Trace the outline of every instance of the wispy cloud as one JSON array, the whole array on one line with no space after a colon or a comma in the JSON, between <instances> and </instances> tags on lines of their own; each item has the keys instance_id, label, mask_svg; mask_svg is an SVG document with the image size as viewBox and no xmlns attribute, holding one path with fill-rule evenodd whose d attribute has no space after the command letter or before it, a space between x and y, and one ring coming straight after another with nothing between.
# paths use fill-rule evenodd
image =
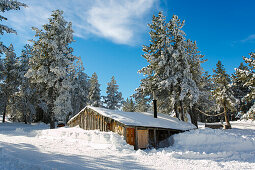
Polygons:
<instances>
[{"instance_id":1,"label":"wispy cloud","mask_svg":"<svg viewBox=\"0 0 255 170\"><path fill-rule=\"evenodd\" d=\"M253 41L251 42L255 41L255 34L251 34L253 35L250 35L246 38L240 41L244 43L246 42L250 42Z\"/></svg>"},{"instance_id":2,"label":"wispy cloud","mask_svg":"<svg viewBox=\"0 0 255 170\"><path fill-rule=\"evenodd\" d=\"M32 26L41 28L42 25L47 23L52 11L56 9L60 9L64 11L64 15L67 21L72 21L75 35L82 38L88 38L95 36L104 38L116 43L129 45L133 43L139 33L139 31L145 29L147 24L144 19L147 15L154 7L157 0L72 0L74 1L66 0L46 0L42 1L28 0L20 0L28 5L28 8L23 9L9 13L7 15L10 26L17 30L20 36L26 37L31 39L34 34L30 31Z\"/></svg>"}]
</instances>

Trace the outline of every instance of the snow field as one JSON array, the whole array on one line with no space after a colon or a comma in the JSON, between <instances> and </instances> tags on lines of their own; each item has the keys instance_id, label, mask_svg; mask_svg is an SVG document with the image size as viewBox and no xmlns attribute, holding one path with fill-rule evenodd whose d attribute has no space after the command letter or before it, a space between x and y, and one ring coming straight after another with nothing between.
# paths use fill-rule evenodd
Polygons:
<instances>
[{"instance_id":1,"label":"snow field","mask_svg":"<svg viewBox=\"0 0 255 170\"><path fill-rule=\"evenodd\" d=\"M198 152L213 153L222 152L227 151L225 152L234 151L239 152L254 151L255 153L255 136L249 138L245 136L240 136L239 134L231 133L227 131L220 130L216 129L209 129L209 128L205 130L204 129L192 130L188 132L182 133L179 134L174 136L175 142L174 147L176 148L180 148L183 150L192 150Z\"/></svg>"},{"instance_id":2,"label":"snow field","mask_svg":"<svg viewBox=\"0 0 255 170\"><path fill-rule=\"evenodd\" d=\"M102 132L95 130L91 131L83 130L78 127L50 129L47 125L43 124L26 125L19 123L12 123L0 124L0 169L16 170L17 169L107 169L195 169L203 170L230 169L254 169L255 165L255 128L254 124L250 123L250 129L235 128L236 127L243 127L248 122L234 122L232 130L216 130L205 128L178 134L173 136L175 143L173 146L166 148L134 151L132 146L128 145L121 136L112 132Z\"/></svg>"}]
</instances>

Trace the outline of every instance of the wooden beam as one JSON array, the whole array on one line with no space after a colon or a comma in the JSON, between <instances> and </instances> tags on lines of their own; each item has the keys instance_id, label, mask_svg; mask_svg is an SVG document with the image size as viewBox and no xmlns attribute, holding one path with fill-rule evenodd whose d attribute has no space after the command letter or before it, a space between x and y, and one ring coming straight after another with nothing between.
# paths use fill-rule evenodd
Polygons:
<instances>
[{"instance_id":1,"label":"wooden beam","mask_svg":"<svg viewBox=\"0 0 255 170\"><path fill-rule=\"evenodd\" d=\"M101 131L103 131L103 118L102 114L100 118L101 120L100 119L101 126L100 124L101 128Z\"/></svg>"},{"instance_id":2,"label":"wooden beam","mask_svg":"<svg viewBox=\"0 0 255 170\"><path fill-rule=\"evenodd\" d=\"M95 124L95 114L94 111L92 115L93 121L93 129L91 130L95 130L96 129Z\"/></svg>"},{"instance_id":3,"label":"wooden beam","mask_svg":"<svg viewBox=\"0 0 255 170\"><path fill-rule=\"evenodd\" d=\"M95 112L94 117L95 123L94 121L95 129L96 131L97 127L97 112Z\"/></svg>"},{"instance_id":4,"label":"wooden beam","mask_svg":"<svg viewBox=\"0 0 255 170\"><path fill-rule=\"evenodd\" d=\"M98 113L97 118L97 129L100 130L100 115Z\"/></svg>"},{"instance_id":5,"label":"wooden beam","mask_svg":"<svg viewBox=\"0 0 255 170\"><path fill-rule=\"evenodd\" d=\"M97 129L100 130L100 115L98 113L97 118Z\"/></svg>"},{"instance_id":6,"label":"wooden beam","mask_svg":"<svg viewBox=\"0 0 255 170\"><path fill-rule=\"evenodd\" d=\"M87 122L88 119L87 110L85 110L85 130L89 129L88 128L88 120Z\"/></svg>"},{"instance_id":7,"label":"wooden beam","mask_svg":"<svg viewBox=\"0 0 255 170\"><path fill-rule=\"evenodd\" d=\"M95 130L96 126L95 128L95 113L93 112L92 116L93 124L92 122L93 126L93 129L91 130Z\"/></svg>"},{"instance_id":8,"label":"wooden beam","mask_svg":"<svg viewBox=\"0 0 255 170\"><path fill-rule=\"evenodd\" d=\"M106 133L106 130L105 123L106 125L105 120L105 116L104 118L104 130Z\"/></svg>"},{"instance_id":9,"label":"wooden beam","mask_svg":"<svg viewBox=\"0 0 255 170\"><path fill-rule=\"evenodd\" d=\"M100 116L101 119L100 124L101 122L101 131L103 131L103 116L101 114L101 118Z\"/></svg>"},{"instance_id":10,"label":"wooden beam","mask_svg":"<svg viewBox=\"0 0 255 170\"><path fill-rule=\"evenodd\" d=\"M88 120L88 129L86 130L90 130L90 114L89 111L87 116L88 116L87 122Z\"/></svg>"},{"instance_id":11,"label":"wooden beam","mask_svg":"<svg viewBox=\"0 0 255 170\"><path fill-rule=\"evenodd\" d=\"M102 131L106 131L104 129L104 117L102 115Z\"/></svg>"},{"instance_id":12,"label":"wooden beam","mask_svg":"<svg viewBox=\"0 0 255 170\"><path fill-rule=\"evenodd\" d=\"M84 111L81 116L82 116L82 128L85 129L85 122L84 124L85 120Z\"/></svg>"},{"instance_id":13,"label":"wooden beam","mask_svg":"<svg viewBox=\"0 0 255 170\"><path fill-rule=\"evenodd\" d=\"M88 111L86 109L86 130L88 130Z\"/></svg>"},{"instance_id":14,"label":"wooden beam","mask_svg":"<svg viewBox=\"0 0 255 170\"><path fill-rule=\"evenodd\" d=\"M95 128L93 129L97 129L97 112L95 112L94 117L95 122L94 120L94 122Z\"/></svg>"},{"instance_id":15,"label":"wooden beam","mask_svg":"<svg viewBox=\"0 0 255 170\"><path fill-rule=\"evenodd\" d=\"M91 119L91 130L93 130L93 125L94 127L93 122L94 124L93 117L93 113L92 111L90 115Z\"/></svg>"},{"instance_id":16,"label":"wooden beam","mask_svg":"<svg viewBox=\"0 0 255 170\"><path fill-rule=\"evenodd\" d=\"M79 116L79 120L78 121L80 122L78 122L81 128L81 120L82 118L80 114Z\"/></svg>"},{"instance_id":17,"label":"wooden beam","mask_svg":"<svg viewBox=\"0 0 255 170\"><path fill-rule=\"evenodd\" d=\"M100 131L101 127L101 115L98 115L98 128Z\"/></svg>"},{"instance_id":18,"label":"wooden beam","mask_svg":"<svg viewBox=\"0 0 255 170\"><path fill-rule=\"evenodd\" d=\"M97 114L96 111L94 116L95 122L95 129L98 129L97 124Z\"/></svg>"},{"instance_id":19,"label":"wooden beam","mask_svg":"<svg viewBox=\"0 0 255 170\"><path fill-rule=\"evenodd\" d=\"M135 144L134 149L136 150L140 149L138 147L138 134L137 127L135 127Z\"/></svg>"},{"instance_id":20,"label":"wooden beam","mask_svg":"<svg viewBox=\"0 0 255 170\"><path fill-rule=\"evenodd\" d=\"M90 129L88 130L92 130L92 114L91 111L89 116L90 116L89 120L90 118L89 122L90 120Z\"/></svg>"},{"instance_id":21,"label":"wooden beam","mask_svg":"<svg viewBox=\"0 0 255 170\"><path fill-rule=\"evenodd\" d=\"M96 126L97 121L96 123L96 112L94 112L94 131L97 127Z\"/></svg>"}]
</instances>

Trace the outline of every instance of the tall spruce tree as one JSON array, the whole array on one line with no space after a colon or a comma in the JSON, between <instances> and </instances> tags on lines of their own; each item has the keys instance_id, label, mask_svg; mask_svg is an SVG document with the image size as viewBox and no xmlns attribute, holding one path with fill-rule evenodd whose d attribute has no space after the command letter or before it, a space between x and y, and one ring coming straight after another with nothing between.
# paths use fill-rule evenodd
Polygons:
<instances>
[{"instance_id":1,"label":"tall spruce tree","mask_svg":"<svg viewBox=\"0 0 255 170\"><path fill-rule=\"evenodd\" d=\"M7 110L8 105L10 109L14 109L14 101L13 99L14 95L18 90L19 83L18 80L18 64L16 54L14 53L14 49L12 45L10 45L5 52L5 56L6 55L4 60L3 69L1 72L2 76L2 80L0 82L0 86L2 93L3 109L3 123L5 122L5 118Z\"/></svg>"},{"instance_id":2,"label":"tall spruce tree","mask_svg":"<svg viewBox=\"0 0 255 170\"><path fill-rule=\"evenodd\" d=\"M142 56L150 63L147 67L142 68L139 72L145 74L146 78L141 80L141 84L137 91L142 93L146 95L152 96L153 91L155 92L159 105L159 111L165 113L170 113L173 109L178 117L184 120L185 115L188 111L188 108L193 106L197 101L199 97L199 89L193 79L193 76L191 72L190 59L190 54L188 49L188 44L185 38L185 33L181 30L184 25L184 21L182 21L174 14L172 18L167 24L164 16L161 11L157 16L153 16L152 23L153 24L149 24L150 30L151 42L149 46L143 46L143 51L146 53ZM188 103L188 107L185 105Z\"/></svg>"},{"instance_id":3,"label":"tall spruce tree","mask_svg":"<svg viewBox=\"0 0 255 170\"><path fill-rule=\"evenodd\" d=\"M89 84L88 77L86 73L84 73L84 69L81 60L79 65L79 67L78 65L74 78L75 76L72 86L73 84L72 97L73 115L77 114L77 113L89 103Z\"/></svg>"},{"instance_id":4,"label":"tall spruce tree","mask_svg":"<svg viewBox=\"0 0 255 170\"><path fill-rule=\"evenodd\" d=\"M27 72L29 68L29 59L31 58L32 54L31 52L32 48L31 46L27 44L22 51L22 53L20 57L18 57L19 65L18 73L19 75L19 83L20 85L19 90L15 95L15 97L17 112L20 113L15 115L18 119L25 122L30 124L33 120L33 115L37 114L36 113L36 103L38 96L36 93L36 88L29 80L25 75Z\"/></svg>"},{"instance_id":5,"label":"tall spruce tree","mask_svg":"<svg viewBox=\"0 0 255 170\"><path fill-rule=\"evenodd\" d=\"M135 104L136 102L135 108L135 112L146 112L148 111L150 107L149 102L150 100L149 99L144 97L145 96L140 95L138 96L136 96L135 99Z\"/></svg>"},{"instance_id":6,"label":"tall spruce tree","mask_svg":"<svg viewBox=\"0 0 255 170\"><path fill-rule=\"evenodd\" d=\"M0 11L3 13L12 10L19 10L21 6L26 7L26 4L17 1L11 0L0 0ZM6 98L6 94L3 90L7 90L0 87L0 97L5 100L1 100L0 104L1 104L3 112L3 122L5 122L5 118L7 103L6 104L7 99ZM6 77L5 70L3 65L4 61L1 58L1 56L0 57L0 86L4 86L2 81L6 81ZM0 25L0 34L2 35L5 33L17 33L15 30L5 25L1 24ZM9 53L9 52L8 48L4 45L2 41L0 41L0 55L4 54L2 53ZM0 16L0 21L7 20L7 18L1 15Z\"/></svg>"},{"instance_id":7,"label":"tall spruce tree","mask_svg":"<svg viewBox=\"0 0 255 170\"><path fill-rule=\"evenodd\" d=\"M71 74L74 70L74 62L77 58L71 54L73 50L69 45L73 42L73 33L72 26L71 22L67 23L63 17L63 11L55 10L52 14L48 24L43 25L44 31L37 28L33 28L36 32L35 36L39 39L34 41L33 42L32 56L29 63L30 64L30 68L26 74L26 77L30 78L32 83L40 84L43 88L41 99L47 104L47 109L50 116L50 128L55 128L55 118L65 120L67 115L72 112L71 97Z\"/></svg>"},{"instance_id":8,"label":"tall spruce tree","mask_svg":"<svg viewBox=\"0 0 255 170\"><path fill-rule=\"evenodd\" d=\"M4 68L3 59L0 58L0 82L3 81L3 74ZM2 113L4 109L4 105L5 101L1 100L0 101L0 113ZM0 84L0 98L3 98L4 94L1 87L1 82Z\"/></svg>"},{"instance_id":9,"label":"tall spruce tree","mask_svg":"<svg viewBox=\"0 0 255 170\"><path fill-rule=\"evenodd\" d=\"M88 99L89 105L96 107L100 107L102 105L101 103L100 84L98 82L98 77L96 73L93 73L91 79L89 81L89 95Z\"/></svg>"},{"instance_id":10,"label":"tall spruce tree","mask_svg":"<svg viewBox=\"0 0 255 170\"><path fill-rule=\"evenodd\" d=\"M212 71L214 72L213 79L215 85L215 89L213 90L213 94L219 107L219 111L222 107L223 109L226 124L226 128L231 128L228 117L228 112L230 111L234 111L236 110L235 106L236 100L234 96L233 97L233 92L230 85L231 81L229 76L226 72L223 65L222 65L221 61L218 61L217 65L216 63L216 69Z\"/></svg>"},{"instance_id":11,"label":"tall spruce tree","mask_svg":"<svg viewBox=\"0 0 255 170\"><path fill-rule=\"evenodd\" d=\"M217 107L215 99L212 94L212 90L214 89L213 79L212 81L211 75L208 74L208 72L204 72L206 73L203 73L200 82L198 82L199 90L200 90L200 94L198 102L192 107L192 111L199 115L200 121L205 121L206 117L204 113L212 112L216 112L214 111L217 110Z\"/></svg>"},{"instance_id":12,"label":"tall spruce tree","mask_svg":"<svg viewBox=\"0 0 255 170\"><path fill-rule=\"evenodd\" d=\"M200 50L199 52L196 43L190 40L187 40L187 53L189 56L190 72L191 70L192 77L196 84L199 90L199 97L197 101L192 106L188 106L191 101L185 99L185 107L189 109L188 113L189 113L191 118L192 124L193 124L198 127L197 123L198 115L202 113L203 112L207 112L213 108L212 106L216 106L214 100L212 100L212 96L211 92L212 88L212 85L210 77L207 72L204 72L203 67L202 69L201 64L205 62L207 60L204 60L204 56L200 54Z\"/></svg>"},{"instance_id":13,"label":"tall spruce tree","mask_svg":"<svg viewBox=\"0 0 255 170\"><path fill-rule=\"evenodd\" d=\"M248 111L252 104L251 103L253 102L247 100L243 100L245 96L249 94L250 90L248 85L247 87L245 84L248 79L246 77L246 73L245 75L241 73L242 71L247 72L249 72L249 70L247 66L242 63L241 63L239 67L236 69L234 74L232 74L232 78L233 84L232 89L234 93L235 98L239 100L239 102L237 108L239 112L245 113ZM239 71L242 70L241 72Z\"/></svg>"},{"instance_id":14,"label":"tall spruce tree","mask_svg":"<svg viewBox=\"0 0 255 170\"><path fill-rule=\"evenodd\" d=\"M117 90L119 90L119 86L116 83L116 79L115 81L114 75L111 79L111 80L108 84L107 82L108 87L107 85L107 91L106 89L107 96L102 97L104 98L104 103L106 106L106 108L114 110L119 109L121 107L121 103L123 99L122 98L122 93Z\"/></svg>"},{"instance_id":15,"label":"tall spruce tree","mask_svg":"<svg viewBox=\"0 0 255 170\"><path fill-rule=\"evenodd\" d=\"M126 101L123 102L123 105L122 110L125 112L135 112L135 104L132 98L129 100L127 97Z\"/></svg>"},{"instance_id":16,"label":"tall spruce tree","mask_svg":"<svg viewBox=\"0 0 255 170\"><path fill-rule=\"evenodd\" d=\"M255 54L254 52L249 54L250 56L250 58L246 57L243 57L244 60L247 65L248 63L248 70L246 69L236 69L237 73L240 74L240 79L243 83L244 81L244 87L247 87L249 90L248 94L245 95L242 100L244 101L248 101L252 103L252 105L248 112L246 113L250 114L254 114L252 115L254 118L255 106L255 101L254 103L255 97Z\"/></svg>"}]
</instances>

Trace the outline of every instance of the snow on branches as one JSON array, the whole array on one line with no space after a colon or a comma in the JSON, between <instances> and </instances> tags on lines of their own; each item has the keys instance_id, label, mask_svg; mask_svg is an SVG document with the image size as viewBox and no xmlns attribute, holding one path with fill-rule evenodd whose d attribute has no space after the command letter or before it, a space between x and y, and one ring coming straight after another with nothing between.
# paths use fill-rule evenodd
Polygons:
<instances>
[{"instance_id":1,"label":"snow on branches","mask_svg":"<svg viewBox=\"0 0 255 170\"><path fill-rule=\"evenodd\" d=\"M153 91L155 92L158 100L160 112L169 113L173 110L183 115L188 111L183 108L188 108L193 106L198 101L200 92L195 79L196 78L201 76L200 72L200 57L195 58L194 56L198 54L196 43L189 40L186 40L184 31L182 29L184 22L179 19L175 14L170 21L166 23L166 19L162 12L159 12L158 16L153 16L152 22L149 26L151 30L150 32L151 42L147 47L147 45L143 46L144 55L143 56L150 64L138 71L146 76L146 78L142 79L140 87L137 90L138 93L151 96ZM198 71L193 73L191 69L195 67L193 63L198 62L197 67Z\"/></svg>"}]
</instances>

